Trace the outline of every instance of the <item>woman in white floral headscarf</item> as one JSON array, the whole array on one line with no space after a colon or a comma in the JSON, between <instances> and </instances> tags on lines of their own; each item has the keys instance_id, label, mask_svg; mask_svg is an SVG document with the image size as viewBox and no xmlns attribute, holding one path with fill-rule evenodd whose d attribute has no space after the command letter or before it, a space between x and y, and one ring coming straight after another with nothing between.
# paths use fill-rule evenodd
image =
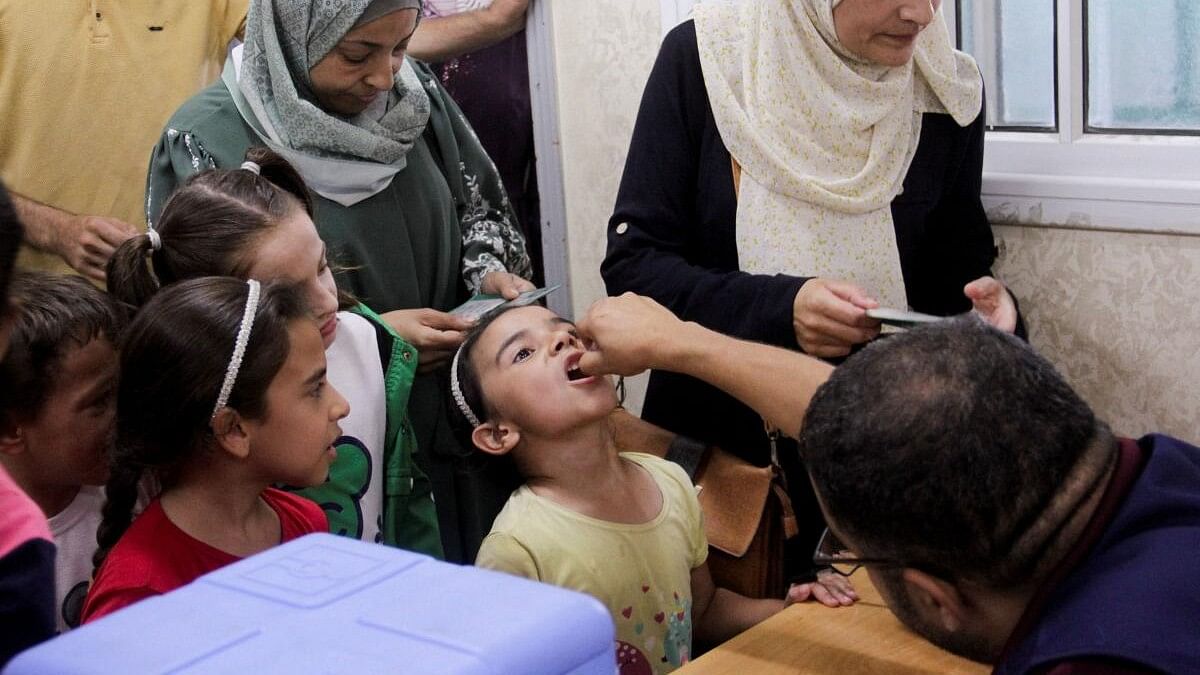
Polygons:
<instances>
[{"instance_id":1,"label":"woman in white floral headscarf","mask_svg":"<svg viewBox=\"0 0 1200 675\"><path fill-rule=\"evenodd\" d=\"M406 57L405 51L419 19L421 0L252 0L243 45L228 62L221 80L189 100L173 115L151 159L146 209L152 227L170 192L192 174L209 167L239 167L249 146L266 145L290 160L315 194L315 221L333 263L344 268L337 283L376 311L413 310L389 315L393 328L420 351L421 372L414 383L409 404L421 460L432 480L448 559L469 560L513 484L465 487L455 455L462 453L447 427L441 389L432 370L443 366L469 324L446 312L477 291L514 295L531 287L529 257L498 174L466 120L427 67ZM409 490L407 476L385 476L388 490Z\"/></svg>"},{"instance_id":2,"label":"woman in white floral headscarf","mask_svg":"<svg viewBox=\"0 0 1200 675\"><path fill-rule=\"evenodd\" d=\"M667 35L645 91L609 233L609 249L602 270L610 294L632 291L651 296L681 316L725 333L829 357L841 356L878 335L880 325L865 312L879 306L945 315L977 309L996 324L1013 331L1019 319L1010 294L989 275L996 248L979 198L983 143L982 82L974 59L953 49L938 0L743 0L697 4L694 18ZM761 421L747 408L690 378L654 372L642 416L666 428L730 449L757 463L766 463L768 442ZM789 470L803 537L815 539L822 525L805 476L790 452L779 452Z\"/></svg>"}]
</instances>

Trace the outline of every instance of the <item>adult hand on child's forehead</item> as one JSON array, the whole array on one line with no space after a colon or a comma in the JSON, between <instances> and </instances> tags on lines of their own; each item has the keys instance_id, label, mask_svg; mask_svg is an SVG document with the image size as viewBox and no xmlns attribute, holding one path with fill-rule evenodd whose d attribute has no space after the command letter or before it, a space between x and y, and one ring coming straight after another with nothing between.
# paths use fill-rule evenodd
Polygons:
<instances>
[{"instance_id":1,"label":"adult hand on child's forehead","mask_svg":"<svg viewBox=\"0 0 1200 675\"><path fill-rule=\"evenodd\" d=\"M465 333L473 324L473 320L429 308L406 310L395 310L381 315L384 320L398 334L417 349L419 356L418 372L425 373L434 370L448 362L465 337Z\"/></svg>"},{"instance_id":2,"label":"adult hand on child's forehead","mask_svg":"<svg viewBox=\"0 0 1200 675\"><path fill-rule=\"evenodd\" d=\"M679 343L679 332L683 323L675 315L652 299L630 293L616 297L605 298L594 303L577 326L580 335L591 342L592 349L581 358L580 367L586 374L601 374L634 375L650 368L665 366L673 351L673 347Z\"/></svg>"}]
</instances>

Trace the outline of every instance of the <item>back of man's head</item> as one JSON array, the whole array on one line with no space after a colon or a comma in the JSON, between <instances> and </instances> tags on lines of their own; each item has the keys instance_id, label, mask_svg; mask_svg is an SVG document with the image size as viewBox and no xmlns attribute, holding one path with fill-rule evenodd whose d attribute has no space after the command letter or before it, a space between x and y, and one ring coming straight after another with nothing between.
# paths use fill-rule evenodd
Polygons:
<instances>
[{"instance_id":1,"label":"back of man's head","mask_svg":"<svg viewBox=\"0 0 1200 675\"><path fill-rule=\"evenodd\" d=\"M1082 499L1092 492L1116 452L1107 429L1051 366L1023 342L966 316L879 340L840 366L813 399L801 437L801 452L832 522L865 556L885 558L950 577L968 579L1000 589L1037 576L1063 552L1062 527Z\"/></svg>"}]
</instances>

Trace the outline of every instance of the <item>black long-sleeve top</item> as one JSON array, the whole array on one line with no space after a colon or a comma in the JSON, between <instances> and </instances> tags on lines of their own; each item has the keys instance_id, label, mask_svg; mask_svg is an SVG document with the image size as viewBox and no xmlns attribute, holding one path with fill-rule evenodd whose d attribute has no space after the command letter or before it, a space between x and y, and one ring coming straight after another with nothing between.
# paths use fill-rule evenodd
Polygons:
<instances>
[{"instance_id":1,"label":"black long-sleeve top","mask_svg":"<svg viewBox=\"0 0 1200 675\"><path fill-rule=\"evenodd\" d=\"M694 25L690 20L668 33L646 85L614 211L608 226L608 252L600 270L611 296L630 291L654 298L682 318L737 337L799 350L793 327L793 301L806 277L751 274L739 271L735 234L736 206L730 157L717 128L703 78ZM891 206L909 304L917 311L939 315L962 313L972 307L962 290L969 281L989 274L997 249L980 200L984 126L982 113L970 126L961 127L947 114L925 114L917 150L901 192ZM665 428L723 447L759 464L766 461L766 439L760 417L738 401L692 378L657 371L652 374L642 417Z\"/></svg>"}]
</instances>

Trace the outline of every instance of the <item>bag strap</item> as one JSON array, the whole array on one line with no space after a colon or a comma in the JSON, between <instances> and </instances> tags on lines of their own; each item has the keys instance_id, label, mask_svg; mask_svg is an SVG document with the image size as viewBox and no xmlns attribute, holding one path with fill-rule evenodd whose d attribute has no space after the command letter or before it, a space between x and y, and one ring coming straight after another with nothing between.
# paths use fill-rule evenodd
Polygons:
<instances>
[{"instance_id":1,"label":"bag strap","mask_svg":"<svg viewBox=\"0 0 1200 675\"><path fill-rule=\"evenodd\" d=\"M664 458L681 466L693 481L700 475L702 466L706 465L711 451L709 446L689 437L679 434L672 439Z\"/></svg>"},{"instance_id":2,"label":"bag strap","mask_svg":"<svg viewBox=\"0 0 1200 675\"><path fill-rule=\"evenodd\" d=\"M798 522L789 496L786 489L783 474L776 465L773 469L775 477L771 484L771 488L779 503L781 512L780 517L785 539L790 539L798 534Z\"/></svg>"},{"instance_id":3,"label":"bag strap","mask_svg":"<svg viewBox=\"0 0 1200 675\"><path fill-rule=\"evenodd\" d=\"M763 418L763 424L769 440L772 477L771 488L779 503L781 512L780 517L784 533L784 538L789 539L798 534L798 523L787 489L786 477L779 462L777 442L781 434L778 428L774 427Z\"/></svg>"}]
</instances>

